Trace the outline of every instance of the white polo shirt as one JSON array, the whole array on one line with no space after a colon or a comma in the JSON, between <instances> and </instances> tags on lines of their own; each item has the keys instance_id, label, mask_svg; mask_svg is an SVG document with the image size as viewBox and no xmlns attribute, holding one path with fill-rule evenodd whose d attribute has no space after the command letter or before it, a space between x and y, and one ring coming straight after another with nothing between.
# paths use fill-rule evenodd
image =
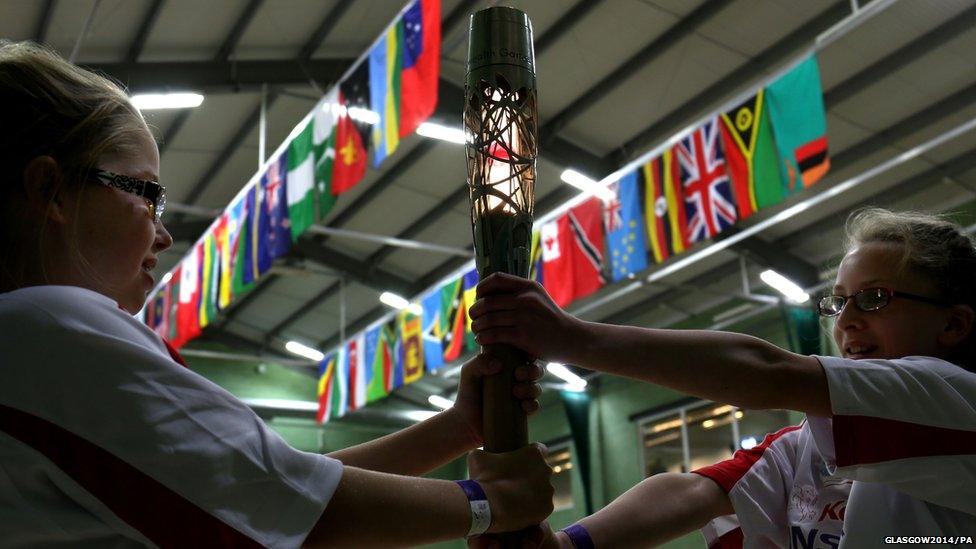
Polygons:
<instances>
[{"instance_id":1,"label":"white polo shirt","mask_svg":"<svg viewBox=\"0 0 976 549\"><path fill-rule=\"evenodd\" d=\"M844 521L851 481L829 473L815 446L808 424L787 427L766 436L760 444L750 449L737 451L732 458L694 471L715 481L728 495L736 513L709 522L702 530L709 548L714 549L787 547L805 549L837 549L844 532Z\"/></svg>"},{"instance_id":2,"label":"white polo shirt","mask_svg":"<svg viewBox=\"0 0 976 549\"><path fill-rule=\"evenodd\" d=\"M324 456L298 451L288 445L245 405L228 392L175 362L158 336L104 295L78 287L38 286L0 294L0 543L5 547L253 546L298 547L318 520L342 476L342 463Z\"/></svg>"},{"instance_id":3,"label":"white polo shirt","mask_svg":"<svg viewBox=\"0 0 976 549\"><path fill-rule=\"evenodd\" d=\"M837 475L854 480L845 517L845 534L841 548L881 547L887 542L905 538L916 544L926 542L923 538L933 536L957 538L951 545L972 546L976 538L976 374L938 358L911 356L893 360L855 360L832 357L818 357L826 372L833 416L829 418L807 417L813 437L830 471Z\"/></svg>"}]
</instances>

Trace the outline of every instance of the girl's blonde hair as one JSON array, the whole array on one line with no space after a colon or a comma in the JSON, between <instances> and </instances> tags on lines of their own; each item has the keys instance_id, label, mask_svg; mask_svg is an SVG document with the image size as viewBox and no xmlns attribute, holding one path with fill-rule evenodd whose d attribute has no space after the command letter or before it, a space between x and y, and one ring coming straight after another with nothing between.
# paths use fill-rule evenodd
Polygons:
<instances>
[{"instance_id":1,"label":"girl's blonde hair","mask_svg":"<svg viewBox=\"0 0 976 549\"><path fill-rule=\"evenodd\" d=\"M879 208L867 208L852 213L848 218L846 226L848 252L865 243L878 242L889 242L901 244L903 251L901 265L925 277L933 283L940 295L936 296L951 303L968 305L976 311L976 249L972 240L960 226L938 216L917 212L893 212ZM976 367L976 336L971 332L967 340L957 347L952 358L971 371Z\"/></svg>"},{"instance_id":2,"label":"girl's blonde hair","mask_svg":"<svg viewBox=\"0 0 976 549\"><path fill-rule=\"evenodd\" d=\"M51 201L60 189L80 187L96 161L107 156L137 154L138 135L144 133L145 124L140 113L132 105L123 89L111 80L71 64L50 50L29 42L12 42L0 40L0 118L3 122L0 131L0 292L22 287L29 263L40 257L40 239L46 219L27 219L11 199L23 191L23 172L28 163L38 157L49 156L58 163L58 175L44 191Z\"/></svg>"}]
</instances>

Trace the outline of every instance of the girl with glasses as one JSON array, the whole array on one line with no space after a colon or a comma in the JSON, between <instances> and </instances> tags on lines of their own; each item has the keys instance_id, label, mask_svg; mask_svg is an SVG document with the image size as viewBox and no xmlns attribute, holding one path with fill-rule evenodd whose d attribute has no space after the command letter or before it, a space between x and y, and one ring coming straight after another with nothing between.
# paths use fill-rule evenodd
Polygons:
<instances>
[{"instance_id":1,"label":"girl with glasses","mask_svg":"<svg viewBox=\"0 0 976 549\"><path fill-rule=\"evenodd\" d=\"M713 331L661 330L583 322L559 309L537 283L498 274L481 282L471 314L479 343L511 343L544 360L565 363L657 384L710 400L752 409L788 409L807 413L806 422L771 435L754 449L738 451L731 460L687 474L662 474L646 479L603 509L549 540L552 546L651 546L702 527L710 542L755 547L876 547L902 536L961 536L976 537L976 360L973 331L976 300L976 248L958 226L932 216L870 209L852 215L847 226L849 244L830 295L819 302L820 313L834 317L833 337L843 356L801 356L751 336Z\"/></svg>"},{"instance_id":2,"label":"girl with glasses","mask_svg":"<svg viewBox=\"0 0 976 549\"><path fill-rule=\"evenodd\" d=\"M490 455L475 451L468 456L472 480L459 483L417 477L482 445L480 379L500 369L481 356L464 365L455 407L408 429L325 456L294 450L236 397L184 367L178 354L132 315L140 310L155 282L152 273L159 255L174 243L161 221L166 194L159 182L159 152L145 122L120 87L32 44L0 42L0 388L0 547L80 546L296 547L302 544L353 547L409 545L465 536L469 532L516 530L540 522L552 509L551 473L540 447L530 446L508 454ZM529 413L537 408L539 368L523 368L515 393Z\"/></svg>"}]
</instances>

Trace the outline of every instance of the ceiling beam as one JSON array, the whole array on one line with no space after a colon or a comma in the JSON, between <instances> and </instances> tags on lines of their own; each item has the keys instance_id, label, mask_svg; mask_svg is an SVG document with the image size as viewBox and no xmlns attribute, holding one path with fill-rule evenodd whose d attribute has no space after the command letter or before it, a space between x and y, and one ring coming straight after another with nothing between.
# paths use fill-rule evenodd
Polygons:
<instances>
[{"instance_id":1,"label":"ceiling beam","mask_svg":"<svg viewBox=\"0 0 976 549\"><path fill-rule=\"evenodd\" d=\"M262 85L277 86L309 85L309 75L321 81L331 82L333 75L340 74L348 68L353 60L348 58L314 59L304 63L305 71L296 60L224 61L187 61L86 64L90 69L107 74L122 82L131 90L136 92L157 90L192 90L207 93L260 91Z\"/></svg>"},{"instance_id":2,"label":"ceiling beam","mask_svg":"<svg viewBox=\"0 0 976 549\"><path fill-rule=\"evenodd\" d=\"M262 4L264 0L250 0L237 19L231 30L215 56L215 60L220 61L225 61L229 59L234 52L243 34L253 19L256 13Z\"/></svg>"},{"instance_id":3,"label":"ceiling beam","mask_svg":"<svg viewBox=\"0 0 976 549\"><path fill-rule=\"evenodd\" d=\"M976 27L976 5L965 11L881 59L824 93L823 97L825 108L829 110L872 85L881 79L944 45Z\"/></svg>"},{"instance_id":4,"label":"ceiling beam","mask_svg":"<svg viewBox=\"0 0 976 549\"><path fill-rule=\"evenodd\" d=\"M849 4L841 0L822 12L799 30L782 39L749 62L697 95L659 122L630 140L623 150L631 150L638 144L649 140L665 126L676 126L702 108L702 102L711 103L730 95L729 90L744 81L750 81L804 45L810 43L822 32L849 14ZM598 177L608 174L630 159L618 152L597 161L580 162L578 156L570 155L568 164ZM540 214L558 206L576 194L577 190L561 186L537 202L536 212ZM739 246L761 260L777 257L775 251L761 240ZM795 256L786 262L791 265L790 271L805 280L809 278L816 267ZM463 260L452 258L441 263L432 273L437 278L425 277L432 283L463 264ZM713 0L708 11L696 10L698 19L694 22L699 26L723 6L719 0ZM353 332L359 324L367 325L374 320L370 315L383 313L382 308L377 308L347 328ZM551 150L553 142L559 141L554 132L548 136L547 150ZM676 31L666 39L675 42L681 38ZM645 55L653 56L647 47ZM586 166L603 166L598 169ZM329 339L325 343L334 343ZM784 268L780 261L780 269Z\"/></svg>"},{"instance_id":5,"label":"ceiling beam","mask_svg":"<svg viewBox=\"0 0 976 549\"><path fill-rule=\"evenodd\" d=\"M674 134L693 120L716 108L723 101L755 85L755 81L786 60L800 49L813 43L817 36L850 14L850 3L846 0L840 0L795 31L791 32L755 57L747 60L738 68L671 111L664 117L632 137L610 155L616 165L622 165Z\"/></svg>"},{"instance_id":6,"label":"ceiling beam","mask_svg":"<svg viewBox=\"0 0 976 549\"><path fill-rule=\"evenodd\" d=\"M718 12L730 4L732 0L708 0L622 63L612 72L592 86L548 121L540 130L540 140L545 146L574 119L595 104L607 94L669 50L673 46L696 31L703 24L709 20ZM607 175L604 173L594 174L594 176Z\"/></svg>"},{"instance_id":7,"label":"ceiling beam","mask_svg":"<svg viewBox=\"0 0 976 549\"><path fill-rule=\"evenodd\" d=\"M888 147L895 146L900 141L914 134L923 128L947 117L958 113L976 103L976 84L973 84L897 122L854 145L840 152L831 158L832 171L840 171L855 163Z\"/></svg>"},{"instance_id":8,"label":"ceiling beam","mask_svg":"<svg viewBox=\"0 0 976 549\"><path fill-rule=\"evenodd\" d=\"M157 144L160 157L162 157L164 153L169 147L192 113L192 109L182 109L174 118L164 134Z\"/></svg>"},{"instance_id":9,"label":"ceiling beam","mask_svg":"<svg viewBox=\"0 0 976 549\"><path fill-rule=\"evenodd\" d=\"M129 48L125 58L125 63L136 63L144 48L146 42L161 11L164 0L153 0L144 17Z\"/></svg>"},{"instance_id":10,"label":"ceiling beam","mask_svg":"<svg viewBox=\"0 0 976 549\"><path fill-rule=\"evenodd\" d=\"M213 183L217 175L258 124L263 106L259 103L244 120L211 164L181 201L186 204L193 205L207 187ZM267 95L266 102L269 110L278 97L273 91Z\"/></svg>"},{"instance_id":11,"label":"ceiling beam","mask_svg":"<svg viewBox=\"0 0 976 549\"><path fill-rule=\"evenodd\" d=\"M433 147L433 141L419 145L398 163L387 168L386 174L370 187L370 191L348 207L331 222L329 226L337 226L345 222L364 207L380 193L376 189L382 190L394 182L404 171ZM611 166L595 155L567 141L557 138L548 143L546 156L550 156L556 163L575 166L594 174L605 174L612 170ZM600 0L581 0L568 12L547 29L536 41L536 55L541 56L550 48L574 25L588 13L600 5ZM396 235L397 238L411 238L430 226L459 202L468 198L466 186L459 184L457 189L423 214L413 223ZM445 119L449 123L460 118L463 108L464 89L441 78L439 85L439 99L437 111L433 118ZM446 36L454 25L464 21L477 1L468 0L460 3L442 22L442 35ZM280 331L336 292L339 284L334 284L322 292L299 311L274 328ZM398 249L392 246L384 246L372 254L364 263L375 266ZM413 295L428 285L427 275L405 295ZM364 317L370 319L376 314L383 314L385 308L377 307ZM448 260L448 265L463 264L465 260ZM433 273L441 273L447 268L442 264Z\"/></svg>"},{"instance_id":12,"label":"ceiling beam","mask_svg":"<svg viewBox=\"0 0 976 549\"><path fill-rule=\"evenodd\" d=\"M380 292L389 291L402 295L412 287L412 282L388 271L359 261L352 257L334 250L318 246L307 237L302 237L292 248L302 257L313 260L322 265L346 275L353 280Z\"/></svg>"},{"instance_id":13,"label":"ceiling beam","mask_svg":"<svg viewBox=\"0 0 976 549\"><path fill-rule=\"evenodd\" d=\"M353 59L327 60L323 61L311 60L310 57L333 30L336 23L352 3L342 0L326 17L306 41L295 60L294 66L286 62L276 61L259 62L261 67L250 66L255 70L250 76L256 79L252 82L257 86L282 83L271 78L284 68L291 72L292 83L307 83L310 78L313 84L319 79L329 84L352 63ZM215 328L223 329L250 304L254 302L273 285L278 275L273 272L258 280L257 286L241 299L233 301ZM232 83L231 88L237 92L241 67L246 63L236 62L232 65L226 64L219 70L229 75ZM260 116L260 105L255 115L256 118L252 125L256 123ZM274 95L268 95L268 104L272 103Z\"/></svg>"},{"instance_id":14,"label":"ceiling beam","mask_svg":"<svg viewBox=\"0 0 976 549\"><path fill-rule=\"evenodd\" d=\"M37 23L33 35L33 41L39 44L43 44L45 42L51 19L56 6L56 0L45 0Z\"/></svg>"},{"instance_id":15,"label":"ceiling beam","mask_svg":"<svg viewBox=\"0 0 976 549\"><path fill-rule=\"evenodd\" d=\"M777 244L784 247L791 247L796 245L798 239L807 234L825 233L844 225L848 216L848 212L870 206L878 206L883 207L909 198L921 189L925 189L935 185L947 178L957 177L976 167L976 149L972 149L953 158L890 188L882 190L867 197L850 206L846 210L819 220L804 228L802 232L795 235L788 235L781 239Z\"/></svg>"},{"instance_id":16,"label":"ceiling beam","mask_svg":"<svg viewBox=\"0 0 976 549\"><path fill-rule=\"evenodd\" d=\"M303 46L298 55L297 60L303 63L307 63L322 44L325 39L348 9L353 4L353 0L341 0L323 19L315 30Z\"/></svg>"},{"instance_id":17,"label":"ceiling beam","mask_svg":"<svg viewBox=\"0 0 976 549\"><path fill-rule=\"evenodd\" d=\"M592 11L601 5L602 0L579 0L574 6L556 21L548 27L544 33L539 38L534 41L534 50L537 57L540 57L570 30L579 23Z\"/></svg>"},{"instance_id":18,"label":"ceiling beam","mask_svg":"<svg viewBox=\"0 0 976 549\"><path fill-rule=\"evenodd\" d=\"M806 235L829 231L844 225L848 212L863 206L889 204L910 197L926 187L928 183L938 182L947 175L957 175L976 167L976 148L958 156L949 161L903 181L891 188L877 192L841 212L818 221L804 228L801 232ZM647 313L650 307L661 302L663 294L655 294L622 310L606 316L597 321L615 324L629 324L634 318ZM733 276L738 266L733 263L725 263L694 279L695 285L701 285L716 281L728 276ZM785 249L790 244L795 244L799 236L795 235L788 235L778 241L773 245Z\"/></svg>"}]
</instances>

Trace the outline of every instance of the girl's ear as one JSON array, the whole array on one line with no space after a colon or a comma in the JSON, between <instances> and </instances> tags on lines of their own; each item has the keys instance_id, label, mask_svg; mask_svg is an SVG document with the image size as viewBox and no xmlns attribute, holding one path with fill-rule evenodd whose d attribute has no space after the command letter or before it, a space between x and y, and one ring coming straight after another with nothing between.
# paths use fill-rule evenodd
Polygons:
<instances>
[{"instance_id":1,"label":"girl's ear","mask_svg":"<svg viewBox=\"0 0 976 549\"><path fill-rule=\"evenodd\" d=\"M31 210L55 222L62 224L68 222L63 202L58 189L58 183L60 176L60 170L56 160L49 156L40 156L34 158L27 163L23 171L22 181L25 195L27 199L27 207Z\"/></svg>"},{"instance_id":2,"label":"girl's ear","mask_svg":"<svg viewBox=\"0 0 976 549\"><path fill-rule=\"evenodd\" d=\"M973 328L974 318L976 318L976 314L971 306L962 304L952 306L949 310L949 315L943 331L939 336L939 343L947 347L952 347L960 343L968 337Z\"/></svg>"}]
</instances>

